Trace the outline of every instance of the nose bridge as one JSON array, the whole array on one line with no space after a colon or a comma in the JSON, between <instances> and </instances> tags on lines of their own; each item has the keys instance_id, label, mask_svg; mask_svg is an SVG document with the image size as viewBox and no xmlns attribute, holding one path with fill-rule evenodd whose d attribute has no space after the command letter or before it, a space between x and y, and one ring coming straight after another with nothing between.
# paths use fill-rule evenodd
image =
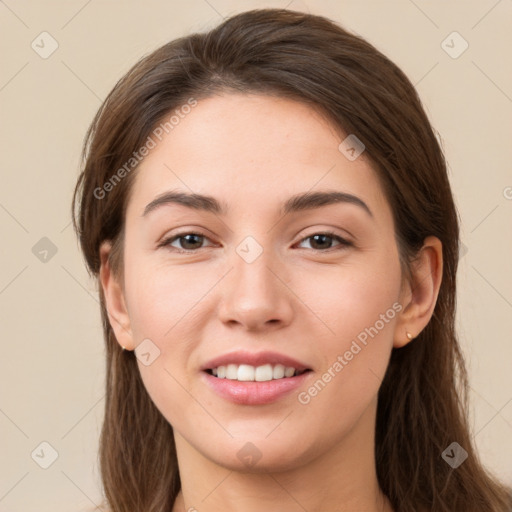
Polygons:
<instances>
[{"instance_id":1,"label":"nose bridge","mask_svg":"<svg viewBox=\"0 0 512 512\"><path fill-rule=\"evenodd\" d=\"M232 270L229 277L229 285L223 297L221 313L223 321L234 321L253 328L260 327L270 322L275 323L279 320L282 324L288 322L291 314L290 294L283 282L285 278L278 275L283 271L279 263L280 259L273 253L272 244L268 243L270 236L264 239L268 242L264 245L251 236L247 236L236 247L231 259Z\"/></svg>"},{"instance_id":2,"label":"nose bridge","mask_svg":"<svg viewBox=\"0 0 512 512\"><path fill-rule=\"evenodd\" d=\"M272 253L272 249L269 243L264 247L252 237L247 237L238 246L235 251L237 255L233 257L235 269L235 275L239 288L254 292L267 293L275 286L275 277L270 270L271 266L275 266L276 258Z\"/></svg>"},{"instance_id":3,"label":"nose bridge","mask_svg":"<svg viewBox=\"0 0 512 512\"><path fill-rule=\"evenodd\" d=\"M277 259L269 242L269 236L261 243L252 236L247 236L238 245L233 256L234 273L233 277L236 283L236 288L246 300L258 300L263 299L268 303L272 300L271 297L281 293L277 291L279 282L270 268L275 267Z\"/></svg>"}]
</instances>

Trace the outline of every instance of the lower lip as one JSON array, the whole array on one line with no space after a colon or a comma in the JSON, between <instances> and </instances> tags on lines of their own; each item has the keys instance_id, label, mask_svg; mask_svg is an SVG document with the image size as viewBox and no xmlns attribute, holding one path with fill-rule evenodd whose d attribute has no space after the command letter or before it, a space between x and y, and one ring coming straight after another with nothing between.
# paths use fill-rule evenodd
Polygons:
<instances>
[{"instance_id":1,"label":"lower lip","mask_svg":"<svg viewBox=\"0 0 512 512\"><path fill-rule=\"evenodd\" d=\"M312 371L308 371L296 376L292 377L260 382L252 381L239 381L222 378L218 378L206 372L203 372L203 377L212 390L222 397L237 404L248 405L262 405L275 402L300 387Z\"/></svg>"}]
</instances>

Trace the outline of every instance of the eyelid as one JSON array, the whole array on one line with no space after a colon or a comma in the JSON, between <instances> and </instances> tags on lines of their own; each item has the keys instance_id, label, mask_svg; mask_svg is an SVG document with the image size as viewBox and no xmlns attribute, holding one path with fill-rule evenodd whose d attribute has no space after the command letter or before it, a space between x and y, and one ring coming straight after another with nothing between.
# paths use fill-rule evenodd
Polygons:
<instances>
[{"instance_id":1,"label":"eyelid","mask_svg":"<svg viewBox=\"0 0 512 512\"><path fill-rule=\"evenodd\" d=\"M338 241L340 245L324 250L313 250L316 252L328 252L332 250L336 250L336 247L343 246L352 246L355 244L345 237L340 235L333 231L329 230L318 230L306 235L301 237L301 239L296 243L302 243L302 242L315 236L316 235L323 235Z\"/></svg>"},{"instance_id":2,"label":"eyelid","mask_svg":"<svg viewBox=\"0 0 512 512\"><path fill-rule=\"evenodd\" d=\"M209 236L205 234L205 233L198 229L189 229L178 233L173 234L169 236L164 237L157 245L158 248L163 247L170 247L173 252L184 253L188 253L199 252L198 248L195 250L188 250L176 248L169 245L178 239L186 236L187 235L197 235L211 241ZM201 247L200 249L207 248L205 247Z\"/></svg>"},{"instance_id":3,"label":"eyelid","mask_svg":"<svg viewBox=\"0 0 512 512\"><path fill-rule=\"evenodd\" d=\"M338 238L342 240L347 243L353 243L354 237L349 233L345 230L346 236L345 234L341 234L335 231L336 228L329 227L322 229L317 228L302 236L299 240L299 242L305 239L319 234L328 235L334 238Z\"/></svg>"},{"instance_id":4,"label":"eyelid","mask_svg":"<svg viewBox=\"0 0 512 512\"><path fill-rule=\"evenodd\" d=\"M339 241L338 245L324 250L318 249L308 249L316 253L328 253L354 246L353 242L345 237L337 234L337 233L329 229L318 229L309 234L302 236L294 245L299 244L316 235L324 235ZM211 241L208 235L197 229L188 229L164 238L157 245L158 248L163 247L171 247L171 252L189 254L196 253L208 247L201 247L195 250L189 249L189 250L173 247L169 245L178 239L186 236L187 235L197 235Z\"/></svg>"}]
</instances>

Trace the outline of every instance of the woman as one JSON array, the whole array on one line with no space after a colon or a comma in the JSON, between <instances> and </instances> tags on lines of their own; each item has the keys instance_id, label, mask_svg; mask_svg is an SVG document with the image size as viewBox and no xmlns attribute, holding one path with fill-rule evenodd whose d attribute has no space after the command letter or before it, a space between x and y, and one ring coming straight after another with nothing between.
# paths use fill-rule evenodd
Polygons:
<instances>
[{"instance_id":1,"label":"woman","mask_svg":"<svg viewBox=\"0 0 512 512\"><path fill-rule=\"evenodd\" d=\"M413 86L398 68L370 44L323 17L276 9L261 9L235 15L210 32L174 40L142 59L119 81L94 118L84 146L84 163L74 196L75 227L90 271L98 280L107 353L107 393L100 451L101 473L109 511L244 511L507 511L512 505L510 492L482 468L469 433L466 408L466 372L454 327L459 226L443 154Z\"/></svg>"}]
</instances>

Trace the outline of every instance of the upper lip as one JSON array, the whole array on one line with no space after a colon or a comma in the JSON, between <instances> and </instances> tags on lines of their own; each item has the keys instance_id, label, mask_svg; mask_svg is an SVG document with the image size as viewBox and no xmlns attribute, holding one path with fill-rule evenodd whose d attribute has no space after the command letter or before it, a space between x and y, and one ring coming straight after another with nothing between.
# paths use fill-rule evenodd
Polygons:
<instances>
[{"instance_id":1,"label":"upper lip","mask_svg":"<svg viewBox=\"0 0 512 512\"><path fill-rule=\"evenodd\" d=\"M286 367L292 367L299 371L310 369L308 366L293 358L276 352L266 351L255 353L244 351L236 351L221 355L210 360L201 366L200 370L209 370L221 366L225 366L229 364L246 364L256 367L268 364L275 365L280 364Z\"/></svg>"}]
</instances>

